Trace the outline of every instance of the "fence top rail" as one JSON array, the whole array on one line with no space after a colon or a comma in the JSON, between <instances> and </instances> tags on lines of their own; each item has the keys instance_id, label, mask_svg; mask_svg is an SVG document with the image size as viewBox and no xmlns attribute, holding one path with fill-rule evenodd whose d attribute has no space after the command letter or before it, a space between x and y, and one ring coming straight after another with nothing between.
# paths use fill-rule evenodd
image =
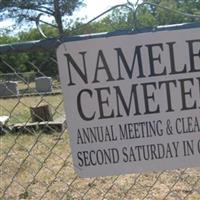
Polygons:
<instances>
[{"instance_id":1,"label":"fence top rail","mask_svg":"<svg viewBox=\"0 0 200 200\"><path fill-rule=\"evenodd\" d=\"M17 74L23 75L35 74L37 72L31 71L29 72L18 72ZM17 73L0 73L0 76L8 76L17 75L15 74Z\"/></svg>"},{"instance_id":2,"label":"fence top rail","mask_svg":"<svg viewBox=\"0 0 200 200\"><path fill-rule=\"evenodd\" d=\"M64 42L68 42L80 40L85 40L94 38L98 38L116 36L122 35L135 34L149 32L155 32L160 31L184 29L195 28L200 28L200 22L197 22L193 23L189 23L177 24L161 26L146 28L135 30L119 30L112 32L106 32L89 34L85 35L69 36L64 36L57 38L52 38L37 40L24 42L8 44L4 44L0 45L0 54L13 53L25 52L30 51L35 51L42 50L40 51L48 50L52 49L53 50L57 48L60 44Z\"/></svg>"}]
</instances>

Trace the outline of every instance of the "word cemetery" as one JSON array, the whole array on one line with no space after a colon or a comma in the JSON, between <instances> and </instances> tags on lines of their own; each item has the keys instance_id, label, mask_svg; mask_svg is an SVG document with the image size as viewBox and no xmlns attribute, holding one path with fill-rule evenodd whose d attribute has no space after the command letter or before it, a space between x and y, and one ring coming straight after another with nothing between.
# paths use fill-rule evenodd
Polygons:
<instances>
[{"instance_id":1,"label":"word cemetery","mask_svg":"<svg viewBox=\"0 0 200 200\"><path fill-rule=\"evenodd\" d=\"M105 34L88 37L80 37L80 40L64 42L58 47L57 54L61 82L64 95L64 101L75 171L82 177L106 176L131 173L199 166L200 162L200 24L187 24L175 27L171 27L144 32L109 36Z\"/></svg>"}]
</instances>

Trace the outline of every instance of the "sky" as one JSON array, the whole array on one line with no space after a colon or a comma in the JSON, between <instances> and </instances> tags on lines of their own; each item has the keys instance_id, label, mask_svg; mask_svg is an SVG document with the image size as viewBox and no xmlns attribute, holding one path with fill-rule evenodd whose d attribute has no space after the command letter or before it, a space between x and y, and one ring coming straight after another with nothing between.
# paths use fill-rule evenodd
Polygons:
<instances>
[{"instance_id":1,"label":"sky","mask_svg":"<svg viewBox=\"0 0 200 200\"><path fill-rule=\"evenodd\" d=\"M103 12L107 10L113 6L120 4L126 3L128 1L126 0L86 0L84 1L86 5L86 6L81 8L77 11L74 14L74 18L78 18L76 17L82 18L86 18L86 21L88 21L92 19ZM5 20L1 22L0 23L0 29L5 28L11 26L13 22L12 21L8 19L9 20ZM130 1L133 2L133 1L134 0Z\"/></svg>"},{"instance_id":2,"label":"sky","mask_svg":"<svg viewBox=\"0 0 200 200\"><path fill-rule=\"evenodd\" d=\"M88 21L89 20L95 17L103 12L107 10L113 6L120 4L127 3L127 0L85 0L86 7L85 8L81 8L79 12L78 11L78 15L83 17L86 16L87 16Z\"/></svg>"}]
</instances>

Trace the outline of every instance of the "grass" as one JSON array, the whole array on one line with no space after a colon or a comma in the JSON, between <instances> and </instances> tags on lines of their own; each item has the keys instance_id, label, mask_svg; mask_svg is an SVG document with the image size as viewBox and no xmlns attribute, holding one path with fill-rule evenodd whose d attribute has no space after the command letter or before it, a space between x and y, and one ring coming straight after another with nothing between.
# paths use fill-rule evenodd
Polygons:
<instances>
[{"instance_id":1,"label":"grass","mask_svg":"<svg viewBox=\"0 0 200 200\"><path fill-rule=\"evenodd\" d=\"M35 82L30 82L29 84L25 84L22 82L18 82L17 88L18 86L19 92L20 94L35 93L37 93L36 89L36 85ZM52 90L53 92L57 92L61 90L60 88L61 88L60 84L57 80L53 80L52 83Z\"/></svg>"},{"instance_id":2,"label":"grass","mask_svg":"<svg viewBox=\"0 0 200 200\"><path fill-rule=\"evenodd\" d=\"M199 175L200 169L198 168L193 168L185 170L174 170L170 171L127 175L116 177L117 176L110 177L88 178L86 179L78 178L73 169L72 160L70 152L69 138L67 132L61 133L46 134L42 133L28 134L17 134L19 135L7 134L1 137L1 151L0 162L4 162L1 166L1 170L0 197L5 189L6 191L2 200L19 199L26 199L33 200L41 198L47 200L55 200L59 199L63 196L68 200L74 199L79 200L84 196L86 200L101 199L105 196L105 199L114 200L128 199L139 200L144 198L146 200L160 200L165 198L168 200L174 200L188 196L186 200L196 200L200 199L200 195L199 191L200 187ZM9 184L8 191L6 189Z\"/></svg>"},{"instance_id":3,"label":"grass","mask_svg":"<svg viewBox=\"0 0 200 200\"><path fill-rule=\"evenodd\" d=\"M48 104L50 107L55 120L59 118L63 117L64 113L63 104L63 100L62 95L57 95L53 96L46 96L40 97L42 96L30 97L17 98L7 99L0 99L0 115L6 115L10 116L9 124L11 125L17 123L22 123L31 121L30 108L30 107L34 107L39 106L44 104Z\"/></svg>"},{"instance_id":4,"label":"grass","mask_svg":"<svg viewBox=\"0 0 200 200\"><path fill-rule=\"evenodd\" d=\"M21 185L26 186L32 181L32 186L36 189L30 189L29 193L35 193L39 195L45 187L51 180L55 175L60 166L64 163L64 159L69 152L69 145L63 142L64 138L68 137L66 133L63 135L59 135L59 133L51 134L52 135L46 134L37 133L34 135L23 134L21 135L14 135L8 134L1 137L1 162L7 156L2 167L3 173L1 178L6 181L1 182L1 187L5 188L6 185L11 181L11 177L15 175L17 171L16 180L13 184L8 192L9 195L10 191L19 195L23 192ZM37 173L37 178L33 182L33 177ZM52 151L51 149L56 143L57 145ZM9 149L13 146L12 150ZM35 188L36 184L38 186Z\"/></svg>"},{"instance_id":5,"label":"grass","mask_svg":"<svg viewBox=\"0 0 200 200\"><path fill-rule=\"evenodd\" d=\"M92 178L83 179L78 177L74 171L70 152L69 137L67 131L63 133L56 133L46 134L42 132L29 133L25 134L10 134L0 135L0 200L14 200L21 199L36 200L40 199L47 200L78 200L83 199L88 200L99 199L119 200L123 199L134 200L159 200L163 199L170 200L177 200L185 198L187 200L200 200L200 168L196 168L158 172L125 175L119 176ZM16 123L29 121L30 117L29 107L47 103L51 106L52 112L55 113L54 120L64 116L62 98L61 94L56 96L34 97L27 97L19 99L8 99L0 100L0 115L10 115L9 125Z\"/></svg>"}]
</instances>

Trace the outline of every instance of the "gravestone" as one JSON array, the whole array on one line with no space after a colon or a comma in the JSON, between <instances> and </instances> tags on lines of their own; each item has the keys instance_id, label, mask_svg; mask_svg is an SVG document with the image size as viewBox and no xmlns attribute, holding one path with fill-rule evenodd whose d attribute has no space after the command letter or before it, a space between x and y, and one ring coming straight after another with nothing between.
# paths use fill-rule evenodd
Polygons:
<instances>
[{"instance_id":1,"label":"gravestone","mask_svg":"<svg viewBox=\"0 0 200 200\"><path fill-rule=\"evenodd\" d=\"M13 96L17 96L19 95L19 91L17 87L17 82L9 81L7 82L1 82L0 85L0 97L6 97Z\"/></svg>"},{"instance_id":2,"label":"gravestone","mask_svg":"<svg viewBox=\"0 0 200 200\"><path fill-rule=\"evenodd\" d=\"M7 130L8 132L9 129L6 125L7 121L8 123L9 117L10 116L0 116L0 135L5 134Z\"/></svg>"},{"instance_id":3,"label":"gravestone","mask_svg":"<svg viewBox=\"0 0 200 200\"><path fill-rule=\"evenodd\" d=\"M50 77L39 77L35 79L36 89L37 92L40 93L48 93L52 92L52 78Z\"/></svg>"}]
</instances>

